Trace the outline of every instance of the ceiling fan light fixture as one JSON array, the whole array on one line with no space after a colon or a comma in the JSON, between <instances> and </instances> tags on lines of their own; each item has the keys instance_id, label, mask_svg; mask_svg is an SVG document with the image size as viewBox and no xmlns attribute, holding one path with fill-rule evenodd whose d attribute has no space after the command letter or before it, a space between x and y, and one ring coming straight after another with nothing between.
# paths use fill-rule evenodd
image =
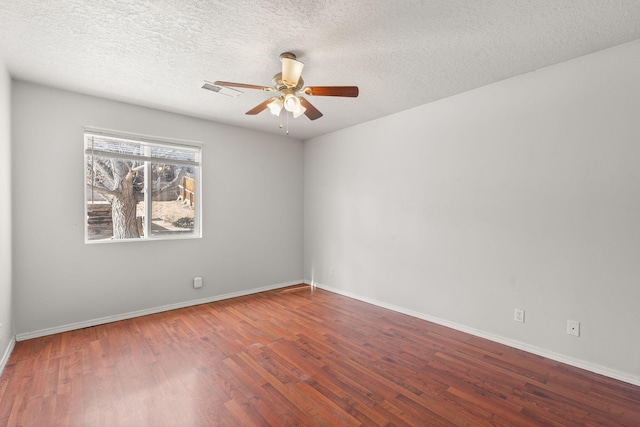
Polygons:
<instances>
[{"instance_id":1,"label":"ceiling fan light fixture","mask_svg":"<svg viewBox=\"0 0 640 427\"><path fill-rule=\"evenodd\" d=\"M283 107L283 101L281 97L278 98L273 98L272 103L271 101L268 105L268 109L269 108L271 113L275 116L279 116L281 111Z\"/></svg>"},{"instance_id":2,"label":"ceiling fan light fixture","mask_svg":"<svg viewBox=\"0 0 640 427\"><path fill-rule=\"evenodd\" d=\"M306 108L302 106L300 106L297 110L293 112L293 117L294 119L297 118L306 112Z\"/></svg>"},{"instance_id":3,"label":"ceiling fan light fixture","mask_svg":"<svg viewBox=\"0 0 640 427\"><path fill-rule=\"evenodd\" d=\"M287 94L284 98L284 108L288 111L293 113L299 110L301 106L300 105L300 101L298 97L293 94Z\"/></svg>"}]
</instances>

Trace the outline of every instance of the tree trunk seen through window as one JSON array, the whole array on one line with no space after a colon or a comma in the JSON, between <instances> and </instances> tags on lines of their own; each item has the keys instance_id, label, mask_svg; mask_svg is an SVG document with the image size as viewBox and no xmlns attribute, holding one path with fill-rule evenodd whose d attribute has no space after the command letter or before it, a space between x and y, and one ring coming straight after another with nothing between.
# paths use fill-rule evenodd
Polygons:
<instances>
[{"instance_id":1,"label":"tree trunk seen through window","mask_svg":"<svg viewBox=\"0 0 640 427\"><path fill-rule=\"evenodd\" d=\"M140 238L137 222L137 206L138 202L143 200L144 196L142 191L136 188L136 177L138 177L138 173L142 174L141 165L137 168L132 168L129 162L116 159L112 159L115 181L117 184L117 189L111 199L113 227L113 239Z\"/></svg>"},{"instance_id":2,"label":"tree trunk seen through window","mask_svg":"<svg viewBox=\"0 0 640 427\"><path fill-rule=\"evenodd\" d=\"M113 239L129 239L142 237L138 219L138 203L144 200L145 195L144 188L144 162L138 162L114 158L108 158L95 156L87 161L87 167L93 172L88 175L88 188L94 191L111 204L113 231ZM151 197L177 184L184 174L187 168L173 165L164 165L160 170L163 174L152 181ZM153 171L154 175L160 172ZM171 172L168 176L166 170ZM169 177L172 179L162 179Z\"/></svg>"}]
</instances>

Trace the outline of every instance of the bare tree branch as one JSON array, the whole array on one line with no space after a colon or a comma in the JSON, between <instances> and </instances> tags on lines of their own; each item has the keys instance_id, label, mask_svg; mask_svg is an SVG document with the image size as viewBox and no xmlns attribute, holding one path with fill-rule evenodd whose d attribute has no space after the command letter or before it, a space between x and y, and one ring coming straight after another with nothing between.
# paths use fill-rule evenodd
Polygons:
<instances>
[{"instance_id":1,"label":"bare tree branch","mask_svg":"<svg viewBox=\"0 0 640 427\"><path fill-rule=\"evenodd\" d=\"M98 159L94 162L94 166L95 166L107 177L111 180L113 180L113 171L111 167L107 165L104 161Z\"/></svg>"},{"instance_id":2,"label":"bare tree branch","mask_svg":"<svg viewBox=\"0 0 640 427\"><path fill-rule=\"evenodd\" d=\"M121 193L118 191L111 190L101 186L95 185L93 185L89 182L87 182L87 186L96 192L105 195L114 196L114 197L119 195Z\"/></svg>"}]
</instances>

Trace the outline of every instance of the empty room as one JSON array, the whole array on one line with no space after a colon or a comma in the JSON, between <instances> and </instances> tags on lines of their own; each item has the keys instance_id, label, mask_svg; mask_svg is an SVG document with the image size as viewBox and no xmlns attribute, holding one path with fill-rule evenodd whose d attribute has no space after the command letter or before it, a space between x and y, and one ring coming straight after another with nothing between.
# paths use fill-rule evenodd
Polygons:
<instances>
[{"instance_id":1,"label":"empty room","mask_svg":"<svg viewBox=\"0 0 640 427\"><path fill-rule=\"evenodd\" d=\"M640 156L640 1L486 1L458 0L356 1L0 0L0 333L0 426L491 426L640 426Z\"/></svg>"}]
</instances>

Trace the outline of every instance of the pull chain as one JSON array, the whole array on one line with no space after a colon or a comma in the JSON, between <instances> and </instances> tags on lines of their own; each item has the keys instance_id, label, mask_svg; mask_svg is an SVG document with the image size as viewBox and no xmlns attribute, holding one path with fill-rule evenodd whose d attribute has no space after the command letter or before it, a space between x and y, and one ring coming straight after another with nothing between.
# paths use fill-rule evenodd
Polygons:
<instances>
[{"instance_id":1,"label":"pull chain","mask_svg":"<svg viewBox=\"0 0 640 427\"><path fill-rule=\"evenodd\" d=\"M285 112L286 116L286 135L289 135L289 113L287 112ZM282 129L284 124L280 123L279 126L280 129Z\"/></svg>"}]
</instances>

